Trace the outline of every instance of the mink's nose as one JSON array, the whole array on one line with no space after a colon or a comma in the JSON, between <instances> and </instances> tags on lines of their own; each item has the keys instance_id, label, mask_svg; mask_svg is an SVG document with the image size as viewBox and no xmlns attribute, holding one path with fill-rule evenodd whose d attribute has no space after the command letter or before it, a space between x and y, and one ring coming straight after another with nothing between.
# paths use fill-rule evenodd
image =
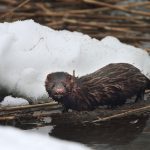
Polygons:
<instances>
[{"instance_id":1,"label":"mink's nose","mask_svg":"<svg viewBox=\"0 0 150 150\"><path fill-rule=\"evenodd\" d=\"M64 97L66 92L65 88L55 88L53 91L52 95L53 95L54 100L58 100Z\"/></svg>"},{"instance_id":2,"label":"mink's nose","mask_svg":"<svg viewBox=\"0 0 150 150\"><path fill-rule=\"evenodd\" d=\"M65 92L66 91L62 88L58 88L55 90L56 94L64 94Z\"/></svg>"}]
</instances>

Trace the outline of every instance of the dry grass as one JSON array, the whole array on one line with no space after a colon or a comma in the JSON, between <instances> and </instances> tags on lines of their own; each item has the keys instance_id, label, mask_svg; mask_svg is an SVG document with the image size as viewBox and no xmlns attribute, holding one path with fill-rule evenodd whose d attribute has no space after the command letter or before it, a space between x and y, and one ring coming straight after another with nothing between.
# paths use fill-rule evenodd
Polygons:
<instances>
[{"instance_id":1,"label":"dry grass","mask_svg":"<svg viewBox=\"0 0 150 150\"><path fill-rule=\"evenodd\" d=\"M108 35L116 36L122 41L129 43L131 43L136 46L141 46L145 49L143 42L149 43L150 39L150 13L149 9L150 1L138 2L127 3L126 1L116 0L57 0L53 1L43 0L24 0L20 1L16 0L0 0L0 18L1 22L6 21L11 22L17 20L33 19L38 22L42 24L46 25L55 29L65 29L73 31L79 31L87 34L93 37L100 39Z\"/></svg>"}]
</instances>

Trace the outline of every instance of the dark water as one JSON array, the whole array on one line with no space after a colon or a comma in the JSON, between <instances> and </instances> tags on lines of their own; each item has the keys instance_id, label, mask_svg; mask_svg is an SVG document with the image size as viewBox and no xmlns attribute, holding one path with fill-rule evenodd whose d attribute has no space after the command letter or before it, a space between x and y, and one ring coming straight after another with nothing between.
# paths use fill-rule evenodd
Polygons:
<instances>
[{"instance_id":1,"label":"dark water","mask_svg":"<svg viewBox=\"0 0 150 150\"><path fill-rule=\"evenodd\" d=\"M30 132L40 132L38 133L49 135L62 139L79 142L84 144L96 150L150 150L150 119L147 115L143 115L141 116L132 116L124 118L101 123L100 124L84 125L76 126L78 125L70 125L58 126L60 125L52 126L48 125L44 127L40 127L28 130Z\"/></svg>"},{"instance_id":2,"label":"dark water","mask_svg":"<svg viewBox=\"0 0 150 150\"><path fill-rule=\"evenodd\" d=\"M66 126L62 127L56 126L55 127L52 131L51 135L60 138L75 141L83 143L95 149L100 150L98 149L107 150L127 150L125 149L134 150L150 150L150 120L149 118L145 116L137 117L131 116L133 117L123 119L115 120L107 122L101 124L86 126L79 127L71 126L66 127Z\"/></svg>"}]
</instances>

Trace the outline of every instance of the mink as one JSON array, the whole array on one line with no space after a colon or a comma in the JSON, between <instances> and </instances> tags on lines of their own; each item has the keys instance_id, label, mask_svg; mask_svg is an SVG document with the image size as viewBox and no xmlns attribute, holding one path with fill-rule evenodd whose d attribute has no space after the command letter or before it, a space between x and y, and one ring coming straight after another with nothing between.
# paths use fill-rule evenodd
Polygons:
<instances>
[{"instance_id":1,"label":"mink","mask_svg":"<svg viewBox=\"0 0 150 150\"><path fill-rule=\"evenodd\" d=\"M56 101L62 104L64 108L64 112L69 110L70 109L80 111L88 110L93 110L99 106L103 106L105 105L110 108L113 108L125 104L126 100L133 97L134 96L136 96L135 102L140 101L138 100L143 100L144 98L145 89L149 89L150 87L150 81L144 74L143 75L139 69L130 64L124 63L116 63L112 64L109 64L98 70L90 74L80 77L76 77L65 72L56 72L48 74L45 82L45 86L46 90L51 98Z\"/></svg>"}]
</instances>

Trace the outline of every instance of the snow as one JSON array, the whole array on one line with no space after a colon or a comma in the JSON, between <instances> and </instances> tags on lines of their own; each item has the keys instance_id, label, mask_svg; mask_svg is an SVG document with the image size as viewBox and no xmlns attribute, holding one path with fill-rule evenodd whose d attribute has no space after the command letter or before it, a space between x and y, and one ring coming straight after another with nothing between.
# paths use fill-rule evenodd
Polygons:
<instances>
[{"instance_id":1,"label":"snow","mask_svg":"<svg viewBox=\"0 0 150 150\"><path fill-rule=\"evenodd\" d=\"M11 96L7 96L7 98L6 96L2 102L1 101L1 106L8 106L6 107L11 106L17 106L28 105L29 104L27 100L22 98L15 98Z\"/></svg>"},{"instance_id":2,"label":"snow","mask_svg":"<svg viewBox=\"0 0 150 150\"><path fill-rule=\"evenodd\" d=\"M1 40L0 49L0 89L5 89L9 94L13 93L18 97L31 98L35 103L37 102L46 100L48 97L44 86L44 82L47 74L52 72L59 71L65 71L71 74L75 70L77 76L81 76L95 71L100 68L110 63L120 62L124 62L132 64L141 70L146 76L150 78L150 57L146 51L140 49L133 46L122 43L114 37L109 36L104 38L100 41L96 39L92 38L87 35L77 32L72 32L64 30L60 31L54 30L36 23L32 20L26 20L24 21L18 21L11 23L0 23L0 42Z\"/></svg>"},{"instance_id":3,"label":"snow","mask_svg":"<svg viewBox=\"0 0 150 150\"><path fill-rule=\"evenodd\" d=\"M57 139L49 136L49 137L35 133L31 133L20 130L15 128L5 127L0 127L0 132L1 138L0 142L1 148L3 150L31 150L29 149L36 150L50 150L48 149L57 150L88 150L90 149L84 146L84 145L72 142L69 142L62 140Z\"/></svg>"}]
</instances>

